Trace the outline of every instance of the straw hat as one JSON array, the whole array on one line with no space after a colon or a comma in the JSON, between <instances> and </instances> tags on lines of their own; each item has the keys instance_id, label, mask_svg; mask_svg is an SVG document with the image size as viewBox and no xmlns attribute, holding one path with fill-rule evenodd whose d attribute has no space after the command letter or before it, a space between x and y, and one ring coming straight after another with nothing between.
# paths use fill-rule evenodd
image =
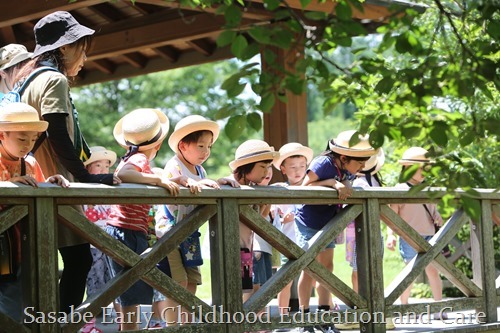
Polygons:
<instances>
[{"instance_id":1,"label":"straw hat","mask_svg":"<svg viewBox=\"0 0 500 333\"><path fill-rule=\"evenodd\" d=\"M301 143L292 142L284 145L280 148L279 152L280 156L273 163L274 167L279 170L284 160L289 157L294 156L305 156L308 165L310 163L313 157L313 150L310 148L302 145Z\"/></svg>"},{"instance_id":2,"label":"straw hat","mask_svg":"<svg viewBox=\"0 0 500 333\"><path fill-rule=\"evenodd\" d=\"M57 11L47 15L38 21L34 27L34 33L36 42L36 46L33 55L35 57L44 53L75 42L84 36L93 35L95 31L78 23L74 17L69 12L63 11Z\"/></svg>"},{"instance_id":3,"label":"straw hat","mask_svg":"<svg viewBox=\"0 0 500 333\"><path fill-rule=\"evenodd\" d=\"M173 151L177 153L178 151L178 145L181 140L188 135L194 132L205 130L211 131L213 133L213 137L212 144L217 140L220 130L219 125L215 122L207 119L202 116L198 115L190 115L180 120L175 127L174 132L170 136L168 140L168 144Z\"/></svg>"},{"instance_id":4,"label":"straw hat","mask_svg":"<svg viewBox=\"0 0 500 333\"><path fill-rule=\"evenodd\" d=\"M39 115L36 109L29 105L24 103L17 102L8 104L1 108L0 109L0 131L25 131L42 132L46 130L48 126L48 122L39 120Z\"/></svg>"},{"instance_id":5,"label":"straw hat","mask_svg":"<svg viewBox=\"0 0 500 333\"><path fill-rule=\"evenodd\" d=\"M20 44L8 44L0 49L0 70L4 70L9 68L27 59L31 58L32 53L28 52L25 46Z\"/></svg>"},{"instance_id":6,"label":"straw hat","mask_svg":"<svg viewBox=\"0 0 500 333\"><path fill-rule=\"evenodd\" d=\"M357 174L362 176L364 172L370 172L371 175L375 175L381 168L384 165L385 161L385 156L384 152L382 148L379 148L378 152L376 155L372 155L365 163L365 167L361 170L363 171Z\"/></svg>"},{"instance_id":7,"label":"straw hat","mask_svg":"<svg viewBox=\"0 0 500 333\"><path fill-rule=\"evenodd\" d=\"M169 120L163 112L157 109L144 108L142 109L137 109L129 113L120 119L114 127L113 134L117 142L124 148L134 145L139 147L139 151L144 151L152 148L163 141L168 133L169 125Z\"/></svg>"},{"instance_id":8,"label":"straw hat","mask_svg":"<svg viewBox=\"0 0 500 333\"><path fill-rule=\"evenodd\" d=\"M352 157L369 157L378 153L378 149L374 149L369 143L368 140L369 136L360 134L354 130L347 130L349 131L344 131L338 134L337 138L329 141L329 147L332 151L341 155ZM349 143L352 137L356 132L360 141L351 147Z\"/></svg>"},{"instance_id":9,"label":"straw hat","mask_svg":"<svg viewBox=\"0 0 500 333\"><path fill-rule=\"evenodd\" d=\"M435 163L431 159L426 156L429 152L425 149L420 147L411 147L404 152L401 159L398 161L400 165L407 166L417 164L424 164Z\"/></svg>"},{"instance_id":10,"label":"straw hat","mask_svg":"<svg viewBox=\"0 0 500 333\"><path fill-rule=\"evenodd\" d=\"M269 146L265 141L253 139L244 142L238 147L235 153L235 159L229 163L230 168L234 171L240 166L256 162L268 160L274 160L279 157L279 152L275 152L274 147Z\"/></svg>"},{"instance_id":11,"label":"straw hat","mask_svg":"<svg viewBox=\"0 0 500 333\"><path fill-rule=\"evenodd\" d=\"M86 166L94 162L102 160L109 160L110 162L110 166L114 165L116 161L117 157L116 153L110 150L108 150L101 146L93 146L95 147L90 147L91 154L89 159L83 163Z\"/></svg>"}]
</instances>

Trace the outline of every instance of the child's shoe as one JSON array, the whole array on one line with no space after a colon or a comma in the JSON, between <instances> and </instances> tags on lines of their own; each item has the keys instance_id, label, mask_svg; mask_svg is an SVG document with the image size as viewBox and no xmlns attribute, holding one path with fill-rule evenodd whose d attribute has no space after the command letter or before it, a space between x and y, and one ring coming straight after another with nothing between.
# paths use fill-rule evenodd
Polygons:
<instances>
[{"instance_id":1,"label":"child's shoe","mask_svg":"<svg viewBox=\"0 0 500 333\"><path fill-rule=\"evenodd\" d=\"M167 327L166 322L165 322L161 320L157 320L151 319L151 320L148 325L148 330L152 330L159 329Z\"/></svg>"},{"instance_id":2,"label":"child's shoe","mask_svg":"<svg viewBox=\"0 0 500 333\"><path fill-rule=\"evenodd\" d=\"M103 331L96 327L95 318L89 322L84 325L80 330L79 332L82 333L103 333Z\"/></svg>"}]
</instances>

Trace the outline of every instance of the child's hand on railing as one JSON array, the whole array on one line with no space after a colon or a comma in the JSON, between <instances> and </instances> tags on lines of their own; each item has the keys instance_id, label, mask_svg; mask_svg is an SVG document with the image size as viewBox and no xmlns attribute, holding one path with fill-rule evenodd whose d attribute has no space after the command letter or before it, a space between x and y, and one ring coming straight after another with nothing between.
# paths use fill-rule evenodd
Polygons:
<instances>
[{"instance_id":1,"label":"child's hand on railing","mask_svg":"<svg viewBox=\"0 0 500 333\"><path fill-rule=\"evenodd\" d=\"M221 185L230 185L231 187L238 188L240 187L240 185L236 180L228 178L219 178L217 181L218 184Z\"/></svg>"},{"instance_id":2,"label":"child's hand on railing","mask_svg":"<svg viewBox=\"0 0 500 333\"><path fill-rule=\"evenodd\" d=\"M19 176L13 177L9 180L12 182L16 182L31 186L35 188L39 188L38 187L37 181L31 176L27 175L23 176Z\"/></svg>"},{"instance_id":3,"label":"child's hand on railing","mask_svg":"<svg viewBox=\"0 0 500 333\"><path fill-rule=\"evenodd\" d=\"M215 181L211 179L206 178L199 181L199 184L216 189L220 189L220 188L219 184Z\"/></svg>"},{"instance_id":4,"label":"child's hand on railing","mask_svg":"<svg viewBox=\"0 0 500 333\"><path fill-rule=\"evenodd\" d=\"M352 195L352 186L349 181L345 180L342 182L335 181L333 188L335 188L337 190L339 197L339 199L344 200L345 200L350 196Z\"/></svg>"},{"instance_id":5,"label":"child's hand on railing","mask_svg":"<svg viewBox=\"0 0 500 333\"><path fill-rule=\"evenodd\" d=\"M179 194L180 188L178 184L170 180L167 180L163 179L159 184L158 182L158 186L162 187L168 190L171 195L176 196Z\"/></svg>"},{"instance_id":6,"label":"child's hand on railing","mask_svg":"<svg viewBox=\"0 0 500 333\"><path fill-rule=\"evenodd\" d=\"M70 186L70 184L68 180L64 177L61 175L58 174L51 176L46 179L46 182L58 185L64 188L66 188Z\"/></svg>"}]
</instances>

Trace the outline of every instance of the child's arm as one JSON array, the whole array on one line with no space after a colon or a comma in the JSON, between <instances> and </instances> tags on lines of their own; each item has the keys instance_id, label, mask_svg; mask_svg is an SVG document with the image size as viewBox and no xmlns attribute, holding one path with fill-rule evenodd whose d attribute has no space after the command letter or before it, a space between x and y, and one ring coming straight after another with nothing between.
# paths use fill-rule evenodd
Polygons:
<instances>
[{"instance_id":1,"label":"child's arm","mask_svg":"<svg viewBox=\"0 0 500 333\"><path fill-rule=\"evenodd\" d=\"M149 174L140 172L140 169L135 166L131 164L126 164L121 168L117 174L121 181L127 183L148 184L162 187L168 190L170 194L175 196L179 194L179 186L175 182L168 180L163 180L158 176L154 174Z\"/></svg>"},{"instance_id":2,"label":"child's arm","mask_svg":"<svg viewBox=\"0 0 500 333\"><path fill-rule=\"evenodd\" d=\"M332 178L320 180L316 173L310 170L305 177L302 186L322 186L331 187L337 190L339 197L339 199L344 200L352 194L352 186L348 180L344 180L342 183Z\"/></svg>"},{"instance_id":3,"label":"child's arm","mask_svg":"<svg viewBox=\"0 0 500 333\"><path fill-rule=\"evenodd\" d=\"M240 187L240 185L236 180L229 178L219 178L217 181L218 184L221 185L230 185L231 187L238 188Z\"/></svg>"},{"instance_id":4,"label":"child's arm","mask_svg":"<svg viewBox=\"0 0 500 333\"><path fill-rule=\"evenodd\" d=\"M31 176L27 175L23 175L25 176L19 176L13 177L8 181L20 183L34 187L34 188L38 188L38 184L36 180L36 179Z\"/></svg>"}]
</instances>

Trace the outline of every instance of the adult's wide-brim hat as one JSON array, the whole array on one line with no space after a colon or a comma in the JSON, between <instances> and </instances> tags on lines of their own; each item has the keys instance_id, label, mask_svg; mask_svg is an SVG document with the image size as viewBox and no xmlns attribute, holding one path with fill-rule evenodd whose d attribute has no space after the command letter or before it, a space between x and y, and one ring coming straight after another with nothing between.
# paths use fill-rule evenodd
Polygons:
<instances>
[{"instance_id":1,"label":"adult's wide-brim hat","mask_svg":"<svg viewBox=\"0 0 500 333\"><path fill-rule=\"evenodd\" d=\"M398 161L400 165L407 166L417 164L431 164L435 162L428 157L427 156L428 152L426 149L419 147L412 147L410 148L409 148L403 153L402 158Z\"/></svg>"},{"instance_id":2,"label":"adult's wide-brim hat","mask_svg":"<svg viewBox=\"0 0 500 333\"><path fill-rule=\"evenodd\" d=\"M36 43L35 49L33 53L33 58L44 53L75 42L85 36L93 35L95 31L94 30L80 24L76 20L69 12L63 11L57 11L47 15L38 21L34 27L34 32Z\"/></svg>"},{"instance_id":3,"label":"adult's wide-brim hat","mask_svg":"<svg viewBox=\"0 0 500 333\"><path fill-rule=\"evenodd\" d=\"M219 126L216 122L209 120L202 116L198 115L190 115L180 120L175 127L174 132L170 136L168 140L168 144L173 151L177 153L178 151L178 145L181 140L188 135L195 132L204 130L211 131L213 135L212 144L216 141L219 135L220 130Z\"/></svg>"},{"instance_id":4,"label":"adult's wide-brim hat","mask_svg":"<svg viewBox=\"0 0 500 333\"><path fill-rule=\"evenodd\" d=\"M94 147L90 147L91 154L89 159L83 163L85 166L89 165L94 162L102 160L109 160L110 162L110 166L114 165L116 161L117 157L116 153L101 146L92 146Z\"/></svg>"},{"instance_id":5,"label":"adult's wide-brim hat","mask_svg":"<svg viewBox=\"0 0 500 333\"><path fill-rule=\"evenodd\" d=\"M28 52L25 46L20 44L8 44L0 49L0 70L4 70L16 65L25 60L30 59L33 53Z\"/></svg>"},{"instance_id":6,"label":"adult's wide-brim hat","mask_svg":"<svg viewBox=\"0 0 500 333\"><path fill-rule=\"evenodd\" d=\"M312 149L301 144L296 142L292 142L284 145L280 148L279 152L280 156L273 162L274 167L279 170L281 166L285 159L292 156L305 156L308 165L312 161L313 155L313 151Z\"/></svg>"},{"instance_id":7,"label":"adult's wide-brim hat","mask_svg":"<svg viewBox=\"0 0 500 333\"><path fill-rule=\"evenodd\" d=\"M329 141L329 146L330 150L338 154L350 157L369 157L377 154L379 149L375 149L370 145L368 140L370 136L366 135L363 135L354 130L350 130L339 133L335 139ZM354 135L358 135L357 143L351 146L350 142L353 136Z\"/></svg>"},{"instance_id":8,"label":"adult's wide-brim hat","mask_svg":"<svg viewBox=\"0 0 500 333\"><path fill-rule=\"evenodd\" d=\"M114 128L113 134L116 140L122 147L127 148L131 146L137 146L141 152L152 148L163 141L168 133L169 127L169 121L166 115L161 111L157 109L147 108L137 109L127 114L118 121Z\"/></svg>"},{"instance_id":9,"label":"adult's wide-brim hat","mask_svg":"<svg viewBox=\"0 0 500 333\"><path fill-rule=\"evenodd\" d=\"M18 131L41 132L45 131L48 127L48 122L40 120L37 110L28 104L16 102L17 103L12 103L0 108L0 131Z\"/></svg>"},{"instance_id":10,"label":"adult's wide-brim hat","mask_svg":"<svg viewBox=\"0 0 500 333\"><path fill-rule=\"evenodd\" d=\"M279 157L279 152L275 151L274 148L264 141L255 139L244 141L238 148L235 153L235 159L229 163L230 168L234 171L239 167L245 165L252 163L269 160L273 161Z\"/></svg>"},{"instance_id":11,"label":"adult's wide-brim hat","mask_svg":"<svg viewBox=\"0 0 500 333\"><path fill-rule=\"evenodd\" d=\"M378 153L370 157L365 163L365 167L363 168L361 173L358 173L358 175L363 175L363 173L368 173L368 171L371 175L375 175L378 171L379 172L385 162L385 154L382 148L378 148Z\"/></svg>"}]
</instances>

